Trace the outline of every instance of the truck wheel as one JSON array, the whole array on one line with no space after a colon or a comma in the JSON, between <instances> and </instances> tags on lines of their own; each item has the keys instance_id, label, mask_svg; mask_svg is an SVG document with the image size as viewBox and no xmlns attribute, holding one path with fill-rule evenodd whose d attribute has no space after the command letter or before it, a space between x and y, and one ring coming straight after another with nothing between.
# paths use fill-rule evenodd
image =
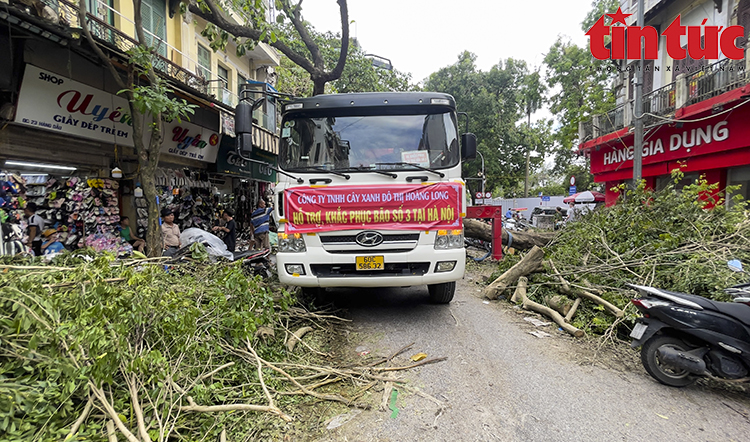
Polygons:
<instances>
[{"instance_id":1,"label":"truck wheel","mask_svg":"<svg viewBox=\"0 0 750 442\"><path fill-rule=\"evenodd\" d=\"M676 368L663 364L659 359L657 351L660 347L666 346L679 351L687 352L691 349L682 340L669 336L663 336L657 335L652 338L643 345L641 352L641 359L644 367L651 376L658 381L666 385L674 387L683 387L692 384L698 379L687 371L682 369Z\"/></svg>"},{"instance_id":2,"label":"truck wheel","mask_svg":"<svg viewBox=\"0 0 750 442\"><path fill-rule=\"evenodd\" d=\"M321 305L326 303L326 292L325 288L319 287L302 287L302 292L304 297L313 301L317 305Z\"/></svg>"},{"instance_id":3,"label":"truck wheel","mask_svg":"<svg viewBox=\"0 0 750 442\"><path fill-rule=\"evenodd\" d=\"M455 280L454 282L440 283L441 284L428 285L429 297L431 303L440 304L445 304L450 303L454 296L456 284Z\"/></svg>"}]
</instances>

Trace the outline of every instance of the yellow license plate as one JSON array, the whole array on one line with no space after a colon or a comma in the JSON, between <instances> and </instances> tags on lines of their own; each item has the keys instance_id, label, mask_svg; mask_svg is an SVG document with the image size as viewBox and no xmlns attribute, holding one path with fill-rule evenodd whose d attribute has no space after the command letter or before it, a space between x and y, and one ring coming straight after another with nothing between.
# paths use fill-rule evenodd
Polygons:
<instances>
[{"instance_id":1,"label":"yellow license plate","mask_svg":"<svg viewBox=\"0 0 750 442\"><path fill-rule=\"evenodd\" d=\"M380 270L384 270L384 256L356 256L356 271Z\"/></svg>"}]
</instances>

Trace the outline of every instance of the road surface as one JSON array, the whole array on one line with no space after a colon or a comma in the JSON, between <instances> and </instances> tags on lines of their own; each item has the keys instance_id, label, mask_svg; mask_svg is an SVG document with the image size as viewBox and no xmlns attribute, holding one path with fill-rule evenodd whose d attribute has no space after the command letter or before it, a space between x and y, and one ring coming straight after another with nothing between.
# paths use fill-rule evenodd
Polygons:
<instances>
[{"instance_id":1,"label":"road surface","mask_svg":"<svg viewBox=\"0 0 750 442\"><path fill-rule=\"evenodd\" d=\"M446 403L442 412L437 404L412 393L400 391L397 401L398 415L394 420L387 411L365 410L339 428L324 431L319 441L634 441L717 442L750 441L750 396L740 388L714 383L704 383L680 389L664 386L652 380L625 348L619 351L627 355L619 360L606 351L592 358L591 344L583 345L551 325L537 328L522 318L533 315L515 310L505 301L488 302L481 297L477 271L459 282L456 295L451 305L429 305L426 288L333 290L332 297L337 306L346 309L353 320L351 337L345 346L352 352L369 351L371 355L385 356L412 342L416 343L410 352L394 360L396 366L410 364L408 357L420 351L432 357L448 356L448 360L403 372L409 384ZM542 329L553 336L538 339L528 332Z\"/></svg>"}]
</instances>

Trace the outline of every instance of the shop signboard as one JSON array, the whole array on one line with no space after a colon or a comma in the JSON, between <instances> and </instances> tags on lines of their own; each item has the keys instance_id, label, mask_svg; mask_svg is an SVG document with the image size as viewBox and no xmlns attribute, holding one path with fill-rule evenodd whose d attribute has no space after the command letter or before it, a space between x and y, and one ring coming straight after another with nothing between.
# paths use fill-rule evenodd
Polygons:
<instances>
[{"instance_id":1,"label":"shop signboard","mask_svg":"<svg viewBox=\"0 0 750 442\"><path fill-rule=\"evenodd\" d=\"M285 203L284 212L288 221L286 225L286 233L299 233L356 229L418 229L422 230L443 229L462 229L462 221L460 211L462 206L463 186L456 183L434 183L429 185L397 184L386 186L358 185L360 186L294 187L285 191Z\"/></svg>"},{"instance_id":2,"label":"shop signboard","mask_svg":"<svg viewBox=\"0 0 750 442\"><path fill-rule=\"evenodd\" d=\"M70 135L133 147L133 128L127 100L32 65L27 64L19 97L15 121L19 124Z\"/></svg>"},{"instance_id":3,"label":"shop signboard","mask_svg":"<svg viewBox=\"0 0 750 442\"><path fill-rule=\"evenodd\" d=\"M132 121L127 100L119 96L100 90L49 71L27 64L19 97L15 123L68 135L81 137L124 146L134 146ZM164 123L164 139L161 152L212 163L216 160L220 137L218 133L185 121L179 122L175 121ZM144 142L148 143L150 131L144 130Z\"/></svg>"},{"instance_id":4,"label":"shop signboard","mask_svg":"<svg viewBox=\"0 0 750 442\"><path fill-rule=\"evenodd\" d=\"M183 120L180 122L174 120L169 123L164 122L163 144L162 142L161 153L174 155L190 159L213 163L216 161L217 155L219 148L220 135L216 132L201 127Z\"/></svg>"},{"instance_id":5,"label":"shop signboard","mask_svg":"<svg viewBox=\"0 0 750 442\"><path fill-rule=\"evenodd\" d=\"M221 140L220 146L216 162L216 172L255 180L276 183L276 171L262 164L254 163L244 160L237 154L236 147L236 139L230 136L224 135ZM275 154L258 149L254 149L250 157L252 159L268 163L275 167L277 163L277 158Z\"/></svg>"}]
</instances>

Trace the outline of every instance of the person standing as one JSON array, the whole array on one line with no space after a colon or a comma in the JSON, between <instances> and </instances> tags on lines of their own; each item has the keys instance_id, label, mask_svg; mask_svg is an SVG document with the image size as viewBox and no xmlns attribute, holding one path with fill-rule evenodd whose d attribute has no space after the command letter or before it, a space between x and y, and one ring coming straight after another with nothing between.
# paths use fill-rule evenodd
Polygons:
<instances>
[{"instance_id":1,"label":"person standing","mask_svg":"<svg viewBox=\"0 0 750 442\"><path fill-rule=\"evenodd\" d=\"M174 222L174 214L168 209L164 209L162 212L162 226L163 256L173 256L181 246L179 227Z\"/></svg>"},{"instance_id":2,"label":"person standing","mask_svg":"<svg viewBox=\"0 0 750 442\"><path fill-rule=\"evenodd\" d=\"M227 247L227 251L234 253L236 246L236 223L233 218L234 214L231 209L227 209L223 211L222 217L225 222L225 226L214 226L212 229L214 232L220 230L226 233L224 236L223 240Z\"/></svg>"},{"instance_id":3,"label":"person standing","mask_svg":"<svg viewBox=\"0 0 750 442\"><path fill-rule=\"evenodd\" d=\"M258 250L270 248L269 235L269 227L270 229L269 221L272 210L271 208L267 208L265 200L261 198L258 203L258 208L251 214L251 221L254 227L255 244Z\"/></svg>"},{"instance_id":4,"label":"person standing","mask_svg":"<svg viewBox=\"0 0 750 442\"><path fill-rule=\"evenodd\" d=\"M35 256L41 256L42 252L41 247L43 242L42 239L42 233L45 227L45 222L43 218L36 214L37 206L34 202L29 202L24 210L25 217L28 217L28 225L27 229L28 237L28 241L27 245L33 252Z\"/></svg>"}]
</instances>

